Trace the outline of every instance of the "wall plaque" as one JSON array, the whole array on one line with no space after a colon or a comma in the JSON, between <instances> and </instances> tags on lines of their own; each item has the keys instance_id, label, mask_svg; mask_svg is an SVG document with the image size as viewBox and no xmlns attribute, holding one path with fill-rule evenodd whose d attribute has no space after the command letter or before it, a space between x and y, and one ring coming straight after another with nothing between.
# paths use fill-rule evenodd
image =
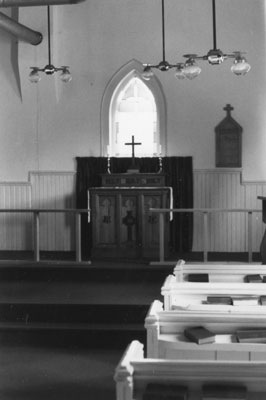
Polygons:
<instances>
[{"instance_id":1,"label":"wall plaque","mask_svg":"<svg viewBox=\"0 0 266 400\"><path fill-rule=\"evenodd\" d=\"M232 118L231 113L233 109L229 103L223 108L226 112L226 117L215 127L216 139L216 167L238 168L242 167L242 127Z\"/></svg>"}]
</instances>

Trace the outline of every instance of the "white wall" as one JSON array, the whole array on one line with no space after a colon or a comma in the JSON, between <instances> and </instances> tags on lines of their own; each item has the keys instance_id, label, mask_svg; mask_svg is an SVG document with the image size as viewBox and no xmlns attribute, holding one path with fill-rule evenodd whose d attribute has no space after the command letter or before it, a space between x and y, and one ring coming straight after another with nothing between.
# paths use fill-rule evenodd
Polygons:
<instances>
[{"instance_id":1,"label":"white wall","mask_svg":"<svg viewBox=\"0 0 266 400\"><path fill-rule=\"evenodd\" d=\"M87 0L81 4L52 7L52 61L56 66L69 65L74 79L68 84L62 84L57 75L50 77L43 75L40 84L31 84L28 79L30 65L42 67L47 64L47 7L26 7L19 10L20 22L43 33L44 41L36 47L22 42L16 43L7 33L0 32L0 100L0 183L27 184L29 171L33 171L36 175L49 172L54 176L70 172L71 177L76 168L75 156L99 156L101 147L101 123L100 112L103 93L109 81L119 69L133 59L154 63L161 61L161 2L157 0ZM192 156L195 170L215 170L215 139L214 128L225 116L224 106L229 102L234 108L232 115L243 128L243 164L241 180L248 185L253 204L264 189L266 180L265 86L265 0L225 0L216 2L217 20L217 46L225 52L242 50L247 52L247 58L253 67L246 77L236 77L230 72L231 60L227 60L220 66L211 66L201 61L202 73L195 81L176 81L172 71L165 73L156 71L166 97L167 113L167 155ZM190 52L204 54L212 47L212 29L211 0L165 0L166 36L166 57L169 62L181 61L183 54ZM200 180L202 188L196 187L195 204L199 201L200 192L219 200L222 204L221 186L212 184L208 174ZM236 205L231 184L231 171L226 176L228 193L227 204L241 207L243 197ZM262 224L255 232L257 250ZM40 198L41 190L37 184L35 198ZM69 196L69 191L60 193L60 203L64 195ZM71 247L71 237L69 233L66 247ZM41 200L41 205L46 202L45 195ZM235 248L243 247L239 241ZM54 246L47 243L47 249Z\"/></svg>"},{"instance_id":2,"label":"white wall","mask_svg":"<svg viewBox=\"0 0 266 400\"><path fill-rule=\"evenodd\" d=\"M43 44L35 46L20 42L17 61L20 75L22 99L20 97L11 60L11 40L6 33L0 34L0 76L2 104L0 111L0 160L1 180L27 181L28 170L75 171L75 156L98 156L100 152L100 110L103 93L108 82L121 66L133 58L143 62L157 62L161 60L161 2L157 0L90 0L79 4L53 7L53 61L56 66L69 65L74 78L68 85L60 83L58 76L48 77L44 75L42 80L37 86L28 82L29 67L34 65L43 66L47 63L47 30L46 7L20 7L20 22L44 34ZM226 116L223 107L230 102L234 108L232 115L243 127L243 180L266 180L265 136L265 19L264 0L217 0L217 44L225 53L238 49L246 51L248 60L253 65L250 73L244 77L236 77L230 72L231 60L227 60L220 66L211 66L202 61L202 74L194 81L175 81L172 71L165 73L157 72L166 97L168 114L167 119L167 139L168 155L193 155L194 168L215 168L215 142L214 127ZM211 0L165 0L167 58L169 62L180 61L184 52L206 53L212 46Z\"/></svg>"}]
</instances>

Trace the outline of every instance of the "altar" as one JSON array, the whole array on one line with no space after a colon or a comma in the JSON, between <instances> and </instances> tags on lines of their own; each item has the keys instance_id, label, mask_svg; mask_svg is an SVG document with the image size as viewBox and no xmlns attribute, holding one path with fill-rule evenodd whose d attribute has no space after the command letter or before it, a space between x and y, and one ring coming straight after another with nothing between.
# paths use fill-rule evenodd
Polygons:
<instances>
[{"instance_id":1,"label":"altar","mask_svg":"<svg viewBox=\"0 0 266 400\"><path fill-rule=\"evenodd\" d=\"M170 208L171 194L171 188L165 186L165 178L163 174L155 173L126 173L122 174L102 174L102 187L90 188L89 193L91 208L92 212L91 216L92 230L92 258L98 258L149 259L158 259L159 253L159 218L158 214L153 214L148 210L151 208ZM165 217L165 233L164 231L165 255L168 251L169 233L169 216L166 212Z\"/></svg>"},{"instance_id":2,"label":"altar","mask_svg":"<svg viewBox=\"0 0 266 400\"><path fill-rule=\"evenodd\" d=\"M92 258L148 259L148 261L159 260L159 213L150 212L149 208L193 208L193 165L191 156L183 157L160 157L147 157L135 158L134 146L141 145L132 138L132 142L124 144L132 146L132 157L77 157L77 174L76 191L77 207L83 209L87 207L91 212L87 215L83 215L81 220L82 242L82 256ZM192 213L178 214L165 212L164 217L164 253L166 257L178 253L188 252L192 248L193 238L193 217Z\"/></svg>"}]
</instances>

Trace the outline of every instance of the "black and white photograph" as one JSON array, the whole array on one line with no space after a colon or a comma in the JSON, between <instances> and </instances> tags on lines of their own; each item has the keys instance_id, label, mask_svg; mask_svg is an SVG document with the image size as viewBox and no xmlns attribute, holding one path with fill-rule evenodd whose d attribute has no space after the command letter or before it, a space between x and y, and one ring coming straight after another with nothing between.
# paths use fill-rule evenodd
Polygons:
<instances>
[{"instance_id":1,"label":"black and white photograph","mask_svg":"<svg viewBox=\"0 0 266 400\"><path fill-rule=\"evenodd\" d=\"M0 210L0 400L266 400L266 0L0 0Z\"/></svg>"}]
</instances>

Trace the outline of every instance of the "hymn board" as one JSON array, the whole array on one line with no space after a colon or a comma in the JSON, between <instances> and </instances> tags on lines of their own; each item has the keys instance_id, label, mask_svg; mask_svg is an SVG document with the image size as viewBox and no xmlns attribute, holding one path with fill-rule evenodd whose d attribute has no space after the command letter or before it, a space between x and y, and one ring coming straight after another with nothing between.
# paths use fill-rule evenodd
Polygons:
<instances>
[{"instance_id":1,"label":"hymn board","mask_svg":"<svg viewBox=\"0 0 266 400\"><path fill-rule=\"evenodd\" d=\"M140 173L136 167L135 162L135 146L142 144L134 142L134 136L132 136L132 142L124 145L132 145L132 164L127 173L116 174L108 173L102 175L102 186L90 189L91 206L92 238L93 242L92 249L92 258L115 258L138 259L142 258L155 259L159 258L159 214L149 212L149 208L169 208L170 202L170 191L168 187L165 187L165 176L161 173ZM165 214L165 239L166 247L168 242L169 216ZM165 250L167 255L167 247Z\"/></svg>"}]
</instances>

